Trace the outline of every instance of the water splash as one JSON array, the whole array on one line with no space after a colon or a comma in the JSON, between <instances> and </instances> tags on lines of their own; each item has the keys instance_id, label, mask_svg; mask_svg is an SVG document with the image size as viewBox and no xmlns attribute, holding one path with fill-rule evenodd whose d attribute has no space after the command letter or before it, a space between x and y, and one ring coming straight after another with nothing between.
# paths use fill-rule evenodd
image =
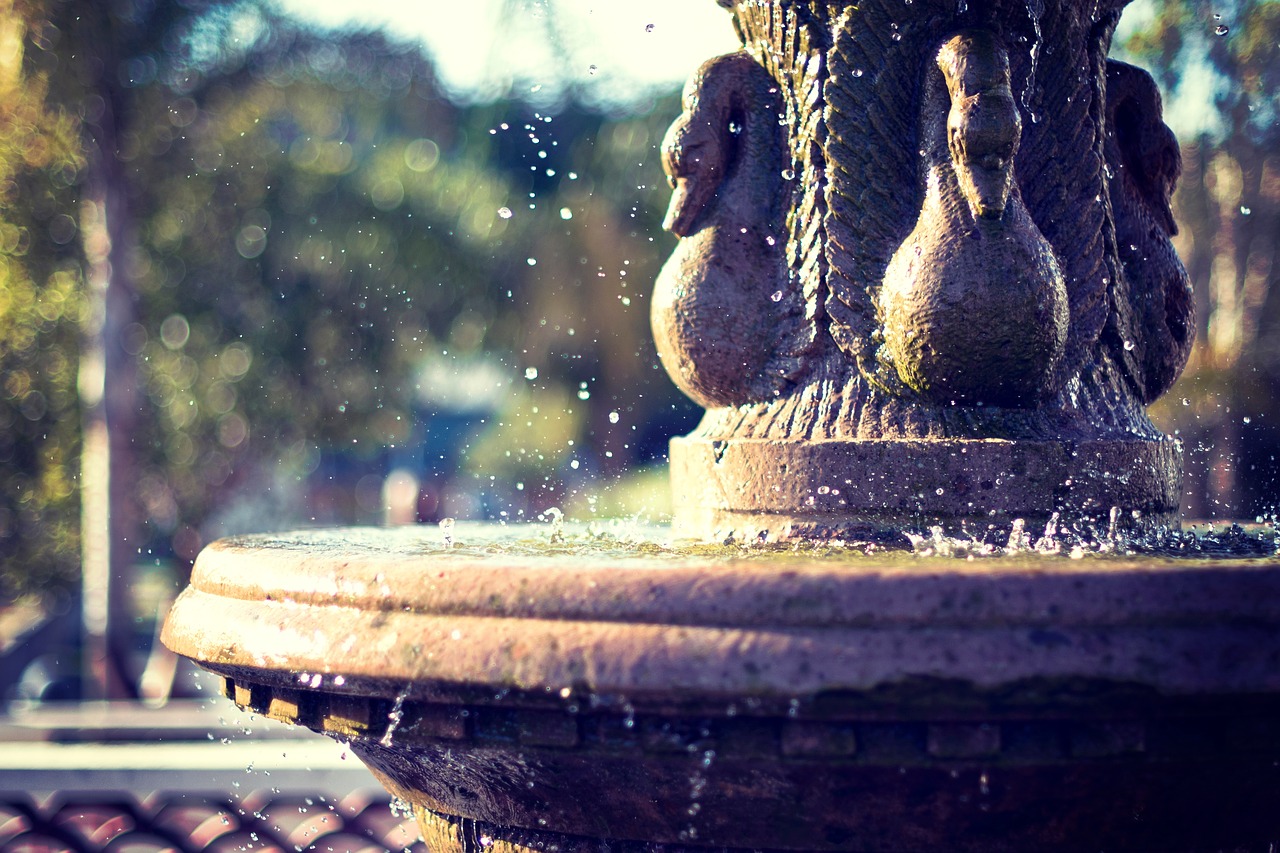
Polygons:
<instances>
[{"instance_id":1,"label":"water splash","mask_svg":"<svg viewBox=\"0 0 1280 853\"><path fill-rule=\"evenodd\" d=\"M700 757L699 765L689 777L690 788L689 803L686 813L690 820L686 827L679 832L679 838L683 841L696 841L700 837L695 821L703 806L700 800L706 790L709 781L708 776L716 757L716 750L708 748L703 750ZM696 753L698 749L694 744L690 744L691 750Z\"/></svg>"},{"instance_id":2,"label":"water splash","mask_svg":"<svg viewBox=\"0 0 1280 853\"><path fill-rule=\"evenodd\" d=\"M1060 521L1060 512L1054 512L1046 524L1044 535L1034 544L1034 550L1038 553L1049 555L1061 553L1062 543L1058 541L1058 529Z\"/></svg>"},{"instance_id":3,"label":"water splash","mask_svg":"<svg viewBox=\"0 0 1280 853\"><path fill-rule=\"evenodd\" d=\"M557 507L542 514L540 523L487 524L458 521L450 542L442 542L440 531L426 526L343 530L342 546L372 555L431 555L444 561L500 556L514 560L563 559L645 563L658 562L766 560L772 565L807 564L819 559L833 566L856 565L872 558L882 564L906 567L928 560L1018 557L1022 560L1057 560L1075 558L1121 559L1138 555L1179 558L1246 559L1275 556L1280 540L1276 519L1269 515L1247 524L1188 525L1185 529L1159 528L1125 530L1134 512L1119 506L1113 533L1110 512L1097 517L1049 513L1042 534L1023 519L1018 549L1008 549L1012 521L948 529L935 522L903 530L900 543L854 539L761 541L757 536L727 538L727 544L674 539L668 527L633 519L572 522ZM314 541L315 534L305 531L274 536L276 547L298 547ZM327 677L308 671L304 684Z\"/></svg>"},{"instance_id":4,"label":"water splash","mask_svg":"<svg viewBox=\"0 0 1280 853\"><path fill-rule=\"evenodd\" d=\"M406 684L397 695L388 716L388 728L378 743L385 747L392 747L393 736L403 719L403 705L411 690L411 685Z\"/></svg>"},{"instance_id":5,"label":"water splash","mask_svg":"<svg viewBox=\"0 0 1280 853\"><path fill-rule=\"evenodd\" d=\"M1013 554L1023 553L1032 550L1030 538L1030 534L1026 532L1024 519L1018 518L1013 521L1012 528L1006 544L1006 552Z\"/></svg>"},{"instance_id":6,"label":"water splash","mask_svg":"<svg viewBox=\"0 0 1280 853\"><path fill-rule=\"evenodd\" d=\"M553 544L560 544L564 542L564 523L565 519L563 511L559 508L553 506L544 511L540 517L546 519L550 526L549 541Z\"/></svg>"}]
</instances>

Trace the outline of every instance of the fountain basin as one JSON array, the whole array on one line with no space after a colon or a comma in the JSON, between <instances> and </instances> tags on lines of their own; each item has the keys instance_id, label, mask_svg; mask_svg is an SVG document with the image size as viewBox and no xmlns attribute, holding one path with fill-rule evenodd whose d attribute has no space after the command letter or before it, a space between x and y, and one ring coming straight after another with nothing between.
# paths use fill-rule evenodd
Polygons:
<instances>
[{"instance_id":1,"label":"fountain basin","mask_svg":"<svg viewBox=\"0 0 1280 853\"><path fill-rule=\"evenodd\" d=\"M666 850L704 847L787 850L1193 849L1261 844L1280 838L1280 634L1280 565L1264 559L1222 562L1100 559L922 560L911 555L671 547L583 535L550 544L507 529L468 529L454 548L442 547L438 531L325 531L225 540L206 548L164 628L164 644L226 678L227 695L244 707L346 740L391 791L413 805L432 850Z\"/></svg>"}]
</instances>

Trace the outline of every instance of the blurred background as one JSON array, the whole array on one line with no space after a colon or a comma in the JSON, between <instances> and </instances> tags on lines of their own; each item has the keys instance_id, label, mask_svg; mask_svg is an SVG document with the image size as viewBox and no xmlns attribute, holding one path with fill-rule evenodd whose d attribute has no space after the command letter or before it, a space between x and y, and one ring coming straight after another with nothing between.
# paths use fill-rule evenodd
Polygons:
<instances>
[{"instance_id":1,"label":"blurred background","mask_svg":"<svg viewBox=\"0 0 1280 853\"><path fill-rule=\"evenodd\" d=\"M536 518L554 506L578 521L625 515L662 521L669 503L664 466L667 438L690 430L701 412L674 389L657 363L648 329L648 291L674 240L659 228L668 197L657 146L679 108L679 86L700 61L736 47L728 14L711 0L623 3L582 0L477 0L464 4L355 3L351 0L0 0L0 691L0 699L166 698L175 690L172 663L155 654L155 628L201 547L218 536L295 526ZM1181 383L1152 410L1161 427L1183 439L1188 466L1184 513L1189 520L1270 516L1280 496L1280 268L1280 1L1137 0L1126 12L1113 54L1151 70L1165 93L1168 120L1183 142L1184 173L1175 201L1179 251L1195 282L1199 329L1195 353Z\"/></svg>"}]
</instances>

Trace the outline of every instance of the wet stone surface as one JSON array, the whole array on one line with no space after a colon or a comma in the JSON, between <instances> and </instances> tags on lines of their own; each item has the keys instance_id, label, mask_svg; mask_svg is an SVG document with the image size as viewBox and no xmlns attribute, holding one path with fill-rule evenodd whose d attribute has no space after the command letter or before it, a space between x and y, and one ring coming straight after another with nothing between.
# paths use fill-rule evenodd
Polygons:
<instances>
[{"instance_id":1,"label":"wet stone surface","mask_svg":"<svg viewBox=\"0 0 1280 853\"><path fill-rule=\"evenodd\" d=\"M1068 529L1021 530L1001 547L929 532L898 551L867 543L712 545L668 541L663 528L558 525L517 528L454 525L447 544L438 529L309 531L220 542L204 552L164 634L166 644L225 677L225 693L245 709L347 741L390 791L414 806L432 849L474 851L481 835L498 849L643 850L715 847L768 850L1074 849L1081 832L1110 849L1193 849L1225 841L1245 846L1280 830L1269 804L1279 795L1280 720L1280 569L1271 525L1168 533L1136 540L1117 525L1073 541Z\"/></svg>"}]
</instances>

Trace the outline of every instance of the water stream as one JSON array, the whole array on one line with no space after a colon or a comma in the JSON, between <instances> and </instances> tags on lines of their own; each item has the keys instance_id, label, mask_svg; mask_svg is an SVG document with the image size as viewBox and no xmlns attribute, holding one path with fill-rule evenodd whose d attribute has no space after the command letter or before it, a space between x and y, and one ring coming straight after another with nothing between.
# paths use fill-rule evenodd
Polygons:
<instances>
[{"instance_id":1,"label":"water stream","mask_svg":"<svg viewBox=\"0 0 1280 853\"><path fill-rule=\"evenodd\" d=\"M1181 564L1197 561L1274 560L1280 553L1280 535L1275 517L1259 517L1251 522L1190 522L1179 530L1165 528L1138 532L1124 529L1122 512L1114 509L1105 520L1065 521L1056 512L1043 528L1033 528L1017 519L1010 534L993 539L993 528L951 535L938 526L904 531L900 542L889 545L862 541L763 541L755 539L707 543L675 538L667 525L627 520L581 522L566 521L560 512L546 514L546 521L505 524L458 522L446 530L427 526L346 529L341 538L343 547L365 552L427 557L447 563L499 557L518 562L541 559L606 561L683 562L693 559L710 563L762 560L780 569L793 562L863 565L871 558L878 564L902 567L960 560L992 560L1023 564L1081 559L1121 561L1174 558ZM253 538L254 547L287 547L313 541L307 532Z\"/></svg>"}]
</instances>

